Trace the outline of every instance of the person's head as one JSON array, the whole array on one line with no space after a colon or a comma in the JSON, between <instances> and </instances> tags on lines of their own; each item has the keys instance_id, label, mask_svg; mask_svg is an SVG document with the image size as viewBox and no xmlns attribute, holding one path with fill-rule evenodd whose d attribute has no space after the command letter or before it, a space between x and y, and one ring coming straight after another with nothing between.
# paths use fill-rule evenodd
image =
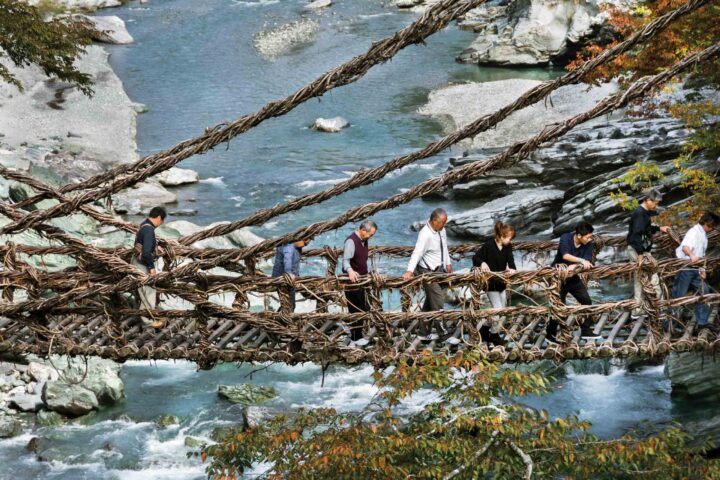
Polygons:
<instances>
[{"instance_id":1,"label":"person's head","mask_svg":"<svg viewBox=\"0 0 720 480\"><path fill-rule=\"evenodd\" d=\"M364 241L369 240L377 231L377 225L373 220L367 219L360 224L357 231L358 236Z\"/></svg>"},{"instance_id":2,"label":"person's head","mask_svg":"<svg viewBox=\"0 0 720 480\"><path fill-rule=\"evenodd\" d=\"M148 218L155 227L160 226L164 221L167 215L166 211L163 207L157 206L151 209L148 215Z\"/></svg>"},{"instance_id":3,"label":"person's head","mask_svg":"<svg viewBox=\"0 0 720 480\"><path fill-rule=\"evenodd\" d=\"M447 220L447 213L444 209L440 208L435 208L432 212L430 216L429 223L433 230L438 231L443 229Z\"/></svg>"},{"instance_id":4,"label":"person's head","mask_svg":"<svg viewBox=\"0 0 720 480\"><path fill-rule=\"evenodd\" d=\"M592 241L593 234L594 228L588 221L582 221L577 224L575 231L575 237L582 245L586 245Z\"/></svg>"},{"instance_id":5,"label":"person's head","mask_svg":"<svg viewBox=\"0 0 720 480\"><path fill-rule=\"evenodd\" d=\"M298 248L302 248L306 246L312 241L312 237L309 237L309 238L302 240L296 241L294 242L294 246Z\"/></svg>"},{"instance_id":6,"label":"person's head","mask_svg":"<svg viewBox=\"0 0 720 480\"><path fill-rule=\"evenodd\" d=\"M657 190L653 189L644 196L641 203L648 211L652 211L656 209L661 202L663 197L661 193Z\"/></svg>"},{"instance_id":7,"label":"person's head","mask_svg":"<svg viewBox=\"0 0 720 480\"><path fill-rule=\"evenodd\" d=\"M714 213L710 212L705 212L700 219L698 223L702 226L707 233L716 228L720 225L720 217Z\"/></svg>"},{"instance_id":8,"label":"person's head","mask_svg":"<svg viewBox=\"0 0 720 480\"><path fill-rule=\"evenodd\" d=\"M495 223L494 232L495 241L500 244L504 246L508 246L514 238L516 234L516 231L514 227L508 224L499 221Z\"/></svg>"}]
</instances>

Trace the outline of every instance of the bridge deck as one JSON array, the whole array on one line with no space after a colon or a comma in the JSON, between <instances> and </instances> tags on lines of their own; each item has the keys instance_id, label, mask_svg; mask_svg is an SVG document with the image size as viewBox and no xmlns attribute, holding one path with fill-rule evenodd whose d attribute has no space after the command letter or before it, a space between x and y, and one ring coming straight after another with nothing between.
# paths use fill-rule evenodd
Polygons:
<instances>
[{"instance_id":1,"label":"bridge deck","mask_svg":"<svg viewBox=\"0 0 720 480\"><path fill-rule=\"evenodd\" d=\"M447 334L434 341L428 341L419 335L420 320L410 315L406 321L399 312L396 320L385 329L377 324L366 330L367 345L359 347L352 344L342 323L321 318L307 322L289 335L273 334L256 325L274 314L250 314L245 322L234 319L213 318L207 319L207 343L203 342L197 320L186 317L170 318L162 329L147 328L137 317L114 324L108 316L65 316L48 324L48 330L32 328L26 323L8 319L0 319L0 352L46 354L50 352L77 355L94 355L121 361L132 359L187 359L196 361L201 365L218 361L273 361L296 363L305 361L384 364L402 358L411 359L428 353L447 354L465 348L478 348L484 358L500 362L526 362L545 358L555 360L639 355L662 356L672 351L709 350L720 346L720 337L712 331L705 329L698 334L693 320L671 333L663 331L644 317L633 319L628 311L615 310L590 316L597 339L582 339L574 317L568 317L568 327L557 345L546 343L544 334L547 316L520 315L500 318L506 344L502 346L487 346L479 340L479 329L489 319L478 319L468 312L455 312L460 320L446 322ZM712 320L717 314L717 309L713 307Z\"/></svg>"}]
</instances>

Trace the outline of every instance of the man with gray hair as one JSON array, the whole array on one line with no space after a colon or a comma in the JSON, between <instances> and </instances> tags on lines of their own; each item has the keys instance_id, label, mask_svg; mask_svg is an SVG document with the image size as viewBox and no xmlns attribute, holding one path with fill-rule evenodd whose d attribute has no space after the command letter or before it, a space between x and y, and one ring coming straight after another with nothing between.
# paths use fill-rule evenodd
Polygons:
<instances>
[{"instance_id":1,"label":"man with gray hair","mask_svg":"<svg viewBox=\"0 0 720 480\"><path fill-rule=\"evenodd\" d=\"M419 232L417 241L408 265L407 270L403 275L403 279L408 280L415 274L420 275L435 272L452 273L451 261L448 250L446 232L444 228L447 221L447 212L441 208L436 208L431 214L429 220ZM443 310L445 293L439 284L427 283L424 285L425 295L425 300L422 310L427 311ZM435 340L440 337L431 331L431 326L422 322L421 327L421 334L426 335L427 340Z\"/></svg>"},{"instance_id":2,"label":"man with gray hair","mask_svg":"<svg viewBox=\"0 0 720 480\"><path fill-rule=\"evenodd\" d=\"M640 204L631 215L627 239L629 260L636 263L641 255L651 256L651 251L653 242L652 238L654 234L658 232L668 233L670 227L654 225L651 218L657 215L656 209L662 200L662 194L657 190L653 189L642 197ZM634 285L634 301L642 305L643 297L643 291L639 276L636 274ZM662 291L659 277L655 272L651 278L651 283L656 293L658 299L662 299ZM634 309L632 315L635 319L644 313L641 309Z\"/></svg>"},{"instance_id":3,"label":"man with gray hair","mask_svg":"<svg viewBox=\"0 0 720 480\"><path fill-rule=\"evenodd\" d=\"M368 265L369 251L368 240L377 232L377 226L375 222L369 219L362 222L358 228L347 238L344 244L342 264L342 271L347 274L351 282L357 282L361 276L369 273ZM348 305L348 313L364 312L369 310L366 287L353 290L346 290L345 295ZM369 342L362 337L362 325L350 324L350 336L355 345L362 346Z\"/></svg>"}]
</instances>

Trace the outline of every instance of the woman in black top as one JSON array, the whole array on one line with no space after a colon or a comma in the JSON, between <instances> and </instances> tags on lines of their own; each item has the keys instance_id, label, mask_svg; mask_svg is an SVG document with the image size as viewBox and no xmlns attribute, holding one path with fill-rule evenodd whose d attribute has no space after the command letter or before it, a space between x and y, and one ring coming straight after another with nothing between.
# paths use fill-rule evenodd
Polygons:
<instances>
[{"instance_id":1,"label":"woman in black top","mask_svg":"<svg viewBox=\"0 0 720 480\"><path fill-rule=\"evenodd\" d=\"M501 272L512 271L516 269L511 243L516 233L515 229L510 225L497 221L494 228L494 237L485 242L473 257L473 266L484 272ZM506 306L507 302L505 282L498 278L493 277L488 282L487 295L493 308L502 308ZM480 332L484 341L498 345L505 344L497 332L491 330L490 326L484 325ZM493 320L493 330L497 327Z\"/></svg>"}]
</instances>

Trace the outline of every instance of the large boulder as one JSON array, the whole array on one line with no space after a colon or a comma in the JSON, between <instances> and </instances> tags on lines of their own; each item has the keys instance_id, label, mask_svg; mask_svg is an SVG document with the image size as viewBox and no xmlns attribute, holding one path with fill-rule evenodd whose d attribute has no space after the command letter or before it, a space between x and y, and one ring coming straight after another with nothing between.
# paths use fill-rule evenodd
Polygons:
<instances>
[{"instance_id":1,"label":"large boulder","mask_svg":"<svg viewBox=\"0 0 720 480\"><path fill-rule=\"evenodd\" d=\"M673 394L700 400L715 401L720 401L720 361L711 354L699 352L672 353L667 359L665 371L671 381Z\"/></svg>"},{"instance_id":2,"label":"large boulder","mask_svg":"<svg viewBox=\"0 0 720 480\"><path fill-rule=\"evenodd\" d=\"M545 230L549 228L552 213L562 200L564 192L553 188L541 187L542 188L519 190L475 208L456 215L451 215L446 225L448 232L460 237L471 237L488 238L492 236L495 222L500 221L511 224L519 231L527 234Z\"/></svg>"},{"instance_id":3,"label":"large boulder","mask_svg":"<svg viewBox=\"0 0 720 480\"><path fill-rule=\"evenodd\" d=\"M75 417L82 416L98 408L99 404L96 395L90 390L82 386L70 384L63 381L51 381L46 383L42 393L42 397L44 402L49 409L68 416Z\"/></svg>"},{"instance_id":4,"label":"large boulder","mask_svg":"<svg viewBox=\"0 0 720 480\"><path fill-rule=\"evenodd\" d=\"M116 16L89 16L77 14L71 18L90 23L94 27L93 39L101 42L113 44L132 44L134 40L128 31L123 20Z\"/></svg>"},{"instance_id":5,"label":"large boulder","mask_svg":"<svg viewBox=\"0 0 720 480\"><path fill-rule=\"evenodd\" d=\"M465 140L462 144L474 150L504 147L526 139L535 134L548 124L561 122L592 107L603 98L616 90L616 85L611 83L593 87L582 84L565 86L553 92L551 102L541 102L515 112L493 129L479 134L471 140ZM441 88L430 93L428 102L418 110L420 114L431 116L439 121L447 133L463 127L481 117L492 113L514 101L526 91L538 85L540 81L523 79L511 79L499 81L453 85ZM602 119L587 123L591 125L606 121Z\"/></svg>"},{"instance_id":6,"label":"large boulder","mask_svg":"<svg viewBox=\"0 0 720 480\"><path fill-rule=\"evenodd\" d=\"M536 65L549 63L556 59L566 56L589 39L595 37L606 21L607 14L601 13L598 0L516 0L509 5L502 15L478 12L466 19L465 25L480 33L472 45L459 56L458 60L467 63L498 65Z\"/></svg>"},{"instance_id":7,"label":"large boulder","mask_svg":"<svg viewBox=\"0 0 720 480\"><path fill-rule=\"evenodd\" d=\"M278 396L276 392L272 387L268 387L250 384L242 384L238 385L218 385L218 395L233 403L247 406L252 405L258 405Z\"/></svg>"},{"instance_id":8,"label":"large boulder","mask_svg":"<svg viewBox=\"0 0 720 480\"><path fill-rule=\"evenodd\" d=\"M114 404L125 397L124 384L120 376L121 365L109 360L93 357L87 358L87 366L81 358L70 358L63 356L53 356L53 363L62 369L62 379L72 383L78 383L83 388L92 392L98 404ZM34 363L43 364L45 360L34 357L30 365Z\"/></svg>"}]
</instances>

